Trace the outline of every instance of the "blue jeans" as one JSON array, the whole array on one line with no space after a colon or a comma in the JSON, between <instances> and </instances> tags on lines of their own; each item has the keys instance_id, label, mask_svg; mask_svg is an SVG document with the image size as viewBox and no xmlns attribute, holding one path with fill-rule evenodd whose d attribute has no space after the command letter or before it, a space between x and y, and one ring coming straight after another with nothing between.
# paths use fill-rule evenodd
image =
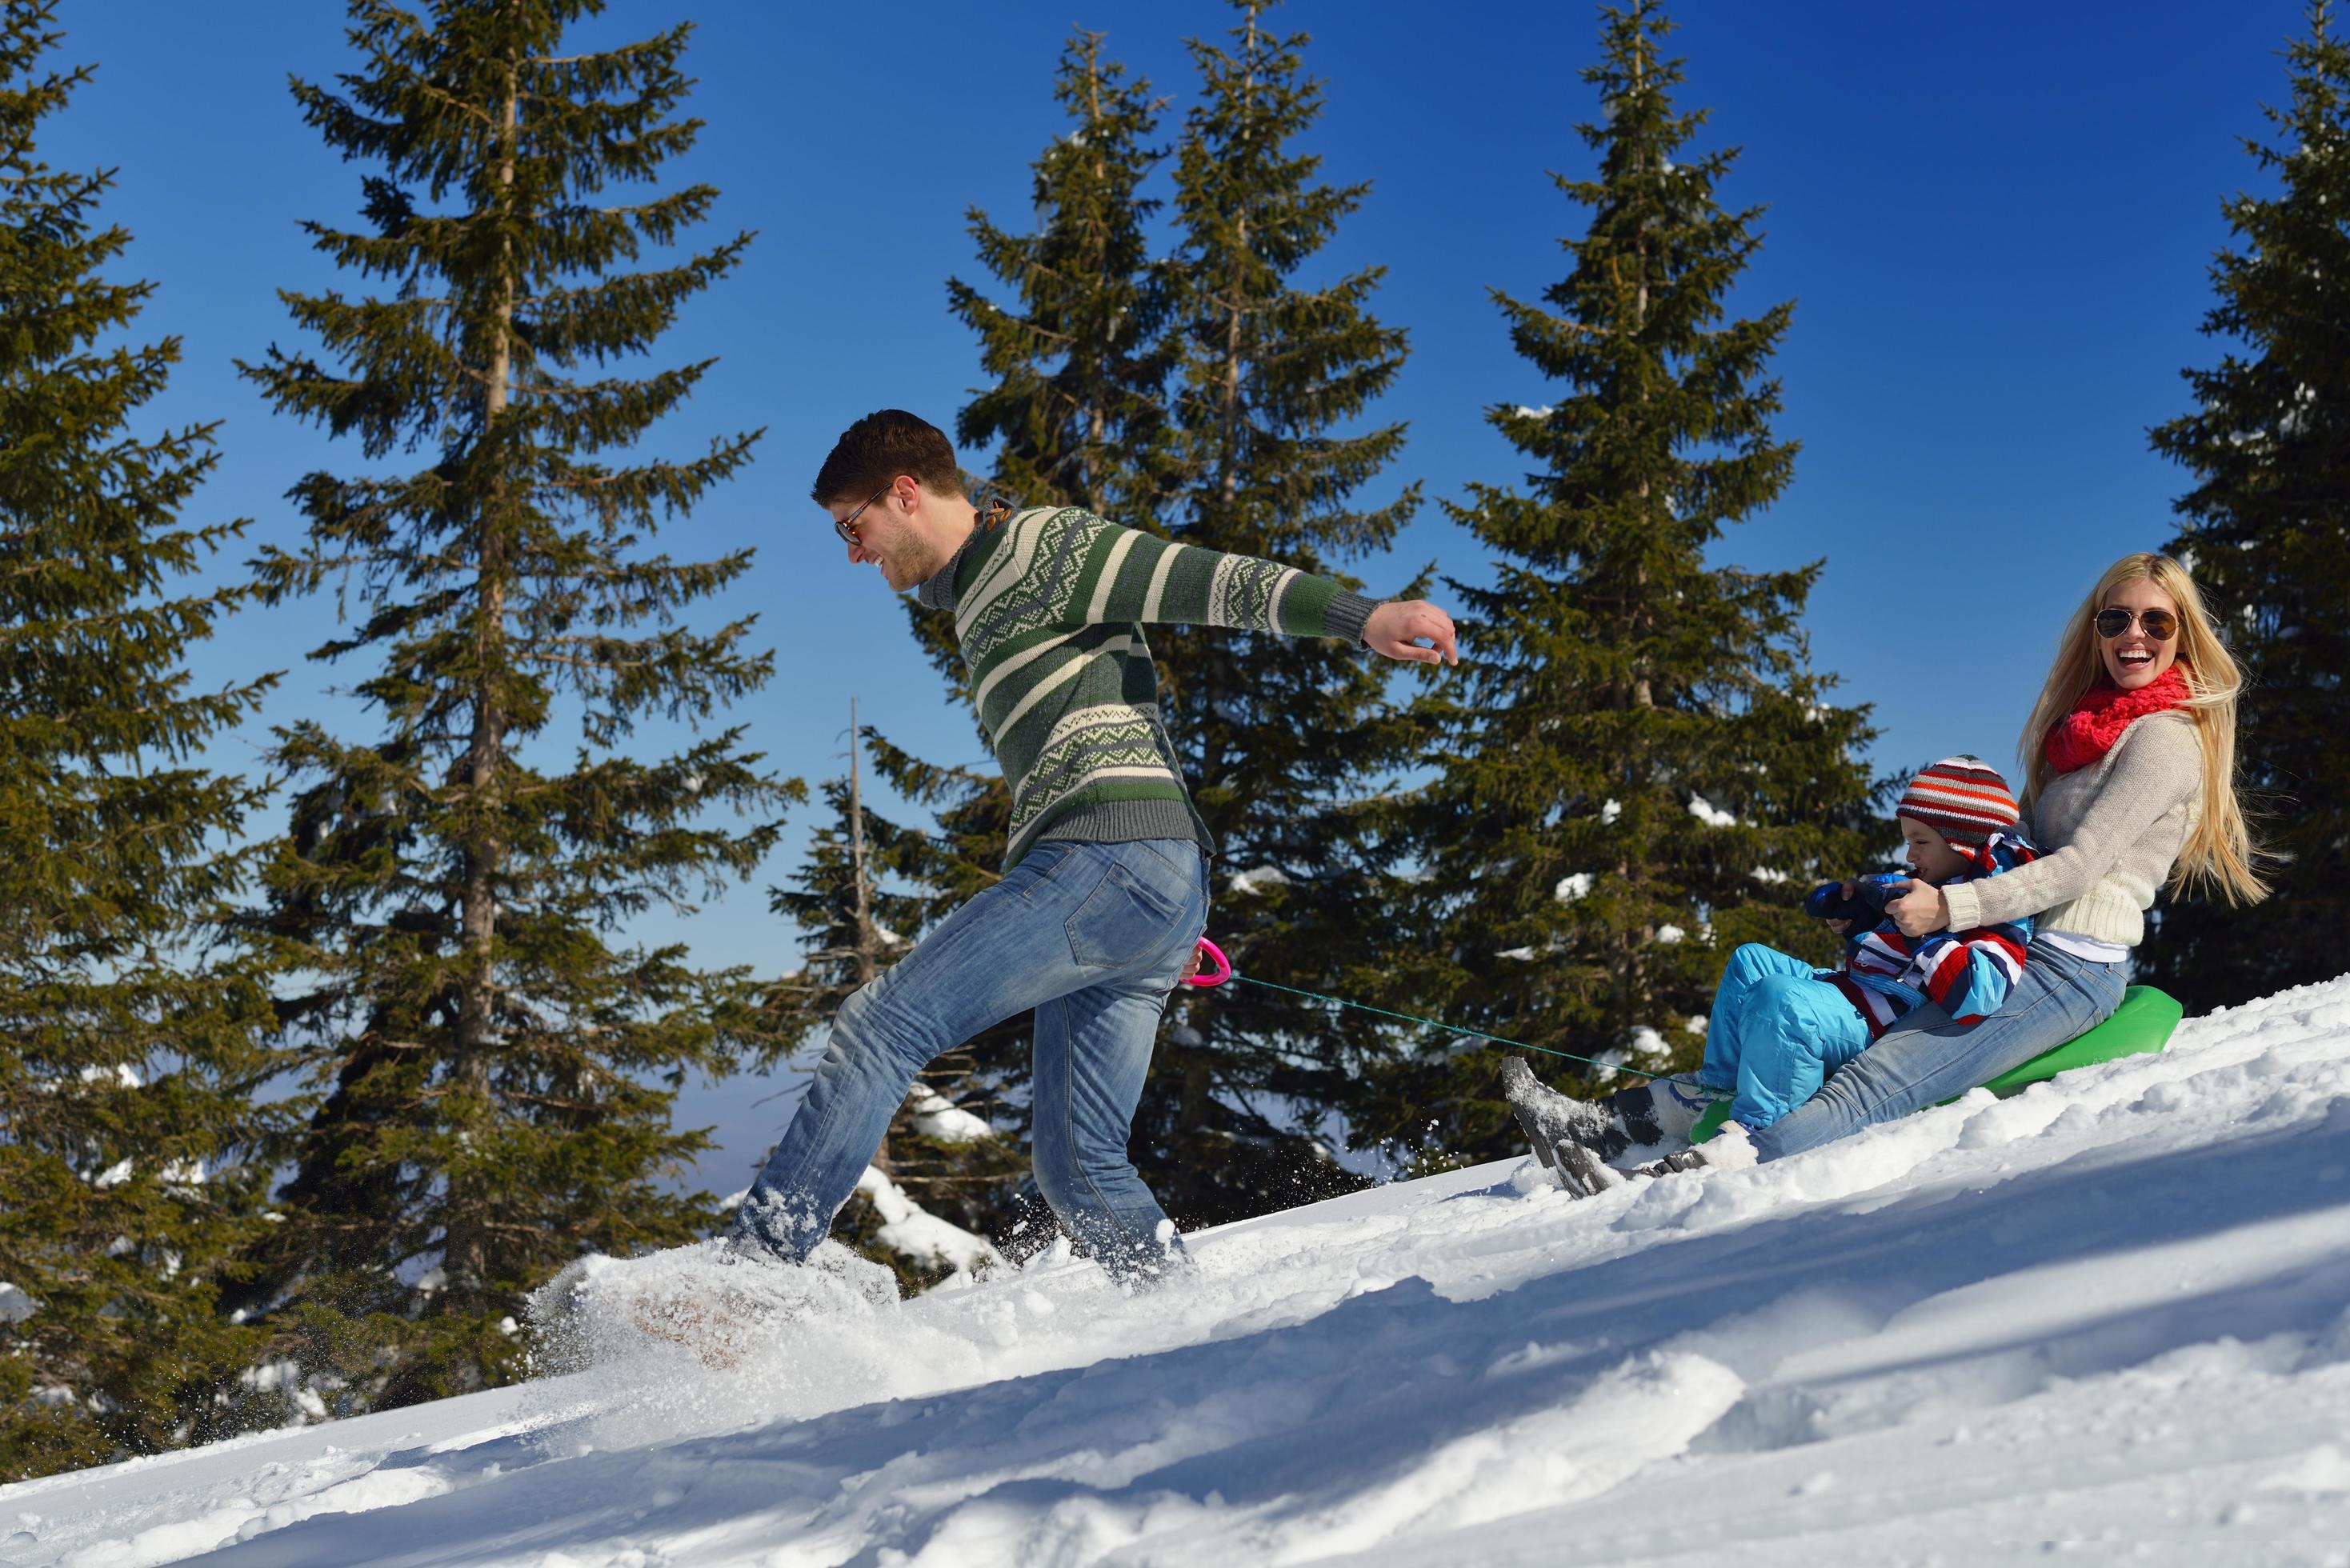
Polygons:
<instances>
[{"instance_id":1,"label":"blue jeans","mask_svg":"<svg viewBox=\"0 0 2350 1568\"><path fill-rule=\"evenodd\" d=\"M1182 1259L1180 1240L1128 1158L1128 1142L1164 1005L1204 928L1207 908L1206 863L1189 839L1107 843L1050 840L1036 846L996 884L955 911L899 961L843 1003L804 1101L737 1211L734 1238L800 1261L821 1241L871 1158L918 1072L932 1059L1002 1020L1035 1007L1032 1149L1038 1190L1061 1221L1114 1276L1147 1280Z\"/></svg>"},{"instance_id":2,"label":"blue jeans","mask_svg":"<svg viewBox=\"0 0 2350 1568\"><path fill-rule=\"evenodd\" d=\"M1929 1002L1903 1018L1802 1106L1752 1137L1758 1158L1768 1160L1806 1151L1876 1123L1891 1120L1960 1095L2087 1031L2115 1012L2124 991L2126 963L2095 963L2034 940L2022 974L1998 1012L1970 1025L1954 1023L1939 1006Z\"/></svg>"},{"instance_id":3,"label":"blue jeans","mask_svg":"<svg viewBox=\"0 0 2350 1568\"><path fill-rule=\"evenodd\" d=\"M1734 950L1719 984L1708 1028L1700 1084L1734 1093L1730 1116L1752 1132L1772 1125L1808 1101L1827 1078L1869 1047L1868 1027L1850 1000L1838 989L1821 981L1812 964L1761 944L1747 943Z\"/></svg>"}]
</instances>

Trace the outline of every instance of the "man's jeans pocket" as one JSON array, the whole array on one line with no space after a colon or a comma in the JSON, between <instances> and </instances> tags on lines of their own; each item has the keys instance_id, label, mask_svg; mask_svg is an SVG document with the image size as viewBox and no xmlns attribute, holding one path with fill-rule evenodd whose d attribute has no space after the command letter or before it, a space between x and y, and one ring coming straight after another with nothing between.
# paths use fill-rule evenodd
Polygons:
<instances>
[{"instance_id":1,"label":"man's jeans pocket","mask_svg":"<svg viewBox=\"0 0 2350 1568\"><path fill-rule=\"evenodd\" d=\"M1051 885L1063 862L1079 848L1078 843L1066 840L1048 840L1035 846L1023 857L1006 880L1015 881L1021 897L1026 898Z\"/></svg>"},{"instance_id":2,"label":"man's jeans pocket","mask_svg":"<svg viewBox=\"0 0 2350 1568\"><path fill-rule=\"evenodd\" d=\"M1099 883L1066 923L1073 960L1082 967L1113 970L1127 969L1170 942L1186 914L1182 907L1140 879L1124 866L1112 861Z\"/></svg>"}]
</instances>

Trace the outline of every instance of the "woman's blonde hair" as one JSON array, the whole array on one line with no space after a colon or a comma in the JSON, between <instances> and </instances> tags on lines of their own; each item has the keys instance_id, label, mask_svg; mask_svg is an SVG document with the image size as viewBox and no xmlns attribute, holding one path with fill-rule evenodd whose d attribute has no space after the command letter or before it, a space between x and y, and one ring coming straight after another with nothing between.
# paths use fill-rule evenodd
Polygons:
<instances>
[{"instance_id":1,"label":"woman's blonde hair","mask_svg":"<svg viewBox=\"0 0 2350 1568\"><path fill-rule=\"evenodd\" d=\"M2235 906L2260 901L2269 891L2252 865L2257 856L2235 786L2237 704L2243 680L2190 574L2176 561L2159 554L2137 553L2124 556L2106 570L2071 618L2060 639L2056 659L2020 741L2026 784L2023 804L2034 803L2054 774L2044 748L2050 732L2106 675L2094 621L2115 590L2129 581L2149 580L2178 607L2178 662L2191 693L2187 708L2197 728L2202 756L2200 809L2175 866L2172 886L2216 891Z\"/></svg>"}]
</instances>

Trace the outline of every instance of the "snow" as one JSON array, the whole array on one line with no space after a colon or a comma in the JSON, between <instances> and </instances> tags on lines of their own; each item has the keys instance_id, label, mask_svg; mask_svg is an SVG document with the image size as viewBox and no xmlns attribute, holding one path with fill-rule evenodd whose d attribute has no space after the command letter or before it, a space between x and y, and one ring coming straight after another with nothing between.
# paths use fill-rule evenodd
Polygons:
<instances>
[{"instance_id":1,"label":"snow","mask_svg":"<svg viewBox=\"0 0 2350 1568\"><path fill-rule=\"evenodd\" d=\"M922 1137L946 1143L963 1143L983 1140L994 1136L988 1121L957 1106L931 1086L917 1083L908 1096L916 1131Z\"/></svg>"},{"instance_id":2,"label":"snow","mask_svg":"<svg viewBox=\"0 0 2350 1568\"><path fill-rule=\"evenodd\" d=\"M1692 795L1688 805L1689 813L1709 826L1721 827L1737 826L1738 819L1733 813L1716 807L1702 795Z\"/></svg>"},{"instance_id":3,"label":"snow","mask_svg":"<svg viewBox=\"0 0 2350 1568\"><path fill-rule=\"evenodd\" d=\"M883 1222L877 1236L889 1249L911 1258L938 1260L967 1273L976 1272L982 1266L998 1266L1003 1262L994 1247L985 1240L925 1210L879 1170L868 1165L857 1186L869 1197Z\"/></svg>"},{"instance_id":4,"label":"snow","mask_svg":"<svg viewBox=\"0 0 2350 1568\"><path fill-rule=\"evenodd\" d=\"M13 1324L24 1321L33 1315L38 1309L32 1297L19 1287L11 1282L0 1282L0 1324Z\"/></svg>"},{"instance_id":5,"label":"snow","mask_svg":"<svg viewBox=\"0 0 2350 1568\"><path fill-rule=\"evenodd\" d=\"M257 1366L247 1368L240 1376L241 1384L256 1392L281 1391L310 1421L325 1420L327 1412L323 1396L305 1384L302 1366L289 1358L281 1357Z\"/></svg>"},{"instance_id":6,"label":"snow","mask_svg":"<svg viewBox=\"0 0 2350 1568\"><path fill-rule=\"evenodd\" d=\"M844 1286L819 1310L767 1323L723 1372L660 1342L537 1383L0 1488L0 1560L26 1567L139 1568L207 1554L217 1563L599 1564L1393 1563L1770 1564L1977 1563L2054 1553L2187 1565L2350 1563L2350 977L2187 1023L2168 1053L2089 1067L2003 1101L1983 1093L1785 1161L1628 1183L1577 1202L1522 1158L1397 1183L1191 1237L1198 1274L1131 1297L1065 1250L898 1304L872 1305ZM660 1278L670 1254L630 1266Z\"/></svg>"},{"instance_id":7,"label":"snow","mask_svg":"<svg viewBox=\"0 0 2350 1568\"><path fill-rule=\"evenodd\" d=\"M1598 1052L1588 1059L1594 1070L1591 1075L1596 1082L1604 1085L1614 1084L1618 1076L1617 1069L1629 1063L1631 1053L1627 1047L1611 1047Z\"/></svg>"},{"instance_id":8,"label":"snow","mask_svg":"<svg viewBox=\"0 0 2350 1568\"><path fill-rule=\"evenodd\" d=\"M1595 882L1594 873L1577 872L1562 878L1555 886L1554 891L1555 900L1561 903L1571 903L1587 896Z\"/></svg>"},{"instance_id":9,"label":"snow","mask_svg":"<svg viewBox=\"0 0 2350 1568\"><path fill-rule=\"evenodd\" d=\"M1279 867L1265 866L1233 874L1228 880L1228 890L1238 895L1253 896L1269 888L1278 888L1289 886L1291 880Z\"/></svg>"}]
</instances>

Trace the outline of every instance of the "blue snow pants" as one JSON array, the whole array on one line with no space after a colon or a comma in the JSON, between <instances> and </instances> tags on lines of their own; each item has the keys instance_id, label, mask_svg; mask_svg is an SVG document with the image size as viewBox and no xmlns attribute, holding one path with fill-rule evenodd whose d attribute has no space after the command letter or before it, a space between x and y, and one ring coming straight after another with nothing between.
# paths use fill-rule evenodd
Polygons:
<instances>
[{"instance_id":1,"label":"blue snow pants","mask_svg":"<svg viewBox=\"0 0 2350 1568\"><path fill-rule=\"evenodd\" d=\"M1866 1024L1852 1003L1837 988L1818 979L1812 964L1761 944L1748 943L1734 950L1718 987L1710 1021L1700 1081L1712 1088L1735 1092L1730 1116L1752 1131L1767 1127L1812 1098L1829 1075L1861 1054L1871 1043Z\"/></svg>"}]
</instances>

